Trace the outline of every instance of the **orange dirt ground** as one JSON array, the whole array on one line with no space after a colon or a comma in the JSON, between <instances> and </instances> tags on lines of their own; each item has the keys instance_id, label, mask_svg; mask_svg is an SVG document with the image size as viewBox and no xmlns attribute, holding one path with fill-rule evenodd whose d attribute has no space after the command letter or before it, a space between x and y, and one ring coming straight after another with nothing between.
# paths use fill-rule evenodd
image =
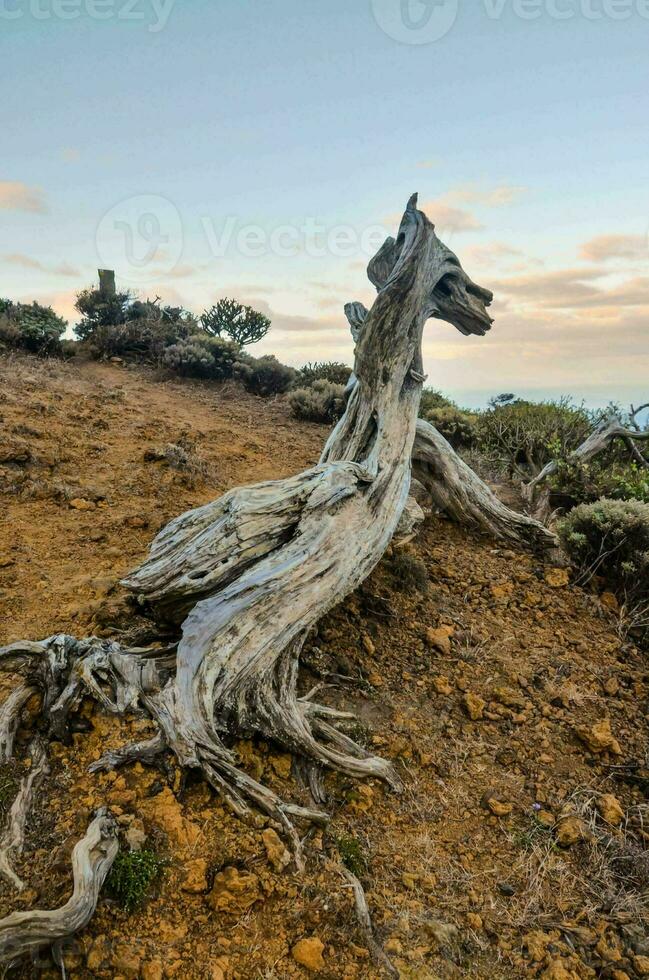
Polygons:
<instances>
[{"instance_id":1,"label":"orange dirt ground","mask_svg":"<svg viewBox=\"0 0 649 980\"><path fill-rule=\"evenodd\" d=\"M324 679L329 703L357 712L353 735L396 762L406 787L397 797L377 782L357 783L332 774L327 779L331 825L325 833L306 830L307 871L299 876L264 818L245 826L229 813L212 790L169 766L90 776L85 767L103 752L151 729L146 718L119 720L85 704L71 745L52 745L52 770L29 824L26 848L16 867L29 886L20 897L0 884L0 916L18 908L53 907L70 895L70 849L83 834L93 808L108 803L125 835L157 851L168 863L144 907L129 915L104 891L91 925L63 950L68 978L279 980L286 978L379 978L355 921L351 893L340 869L343 858L361 875L379 939L404 978L633 978L649 975L649 864L645 832L647 668L640 653L618 635L611 597L589 595L570 583L566 572L467 532L433 514L409 550L389 553L366 585L321 623L304 650L304 688ZM292 420L284 400L255 399L237 388L165 381L146 371L95 363L67 364L17 357L0 359L0 643L64 633L113 635L127 624L118 578L144 557L151 537L172 517L238 484L289 475L316 461L327 430ZM259 741L238 742L241 765L285 797L309 801L286 755ZM26 764L27 729L19 738L18 763L0 779L0 807L6 812L12 786ZM18 968L17 977L61 976L46 957Z\"/></svg>"}]
</instances>

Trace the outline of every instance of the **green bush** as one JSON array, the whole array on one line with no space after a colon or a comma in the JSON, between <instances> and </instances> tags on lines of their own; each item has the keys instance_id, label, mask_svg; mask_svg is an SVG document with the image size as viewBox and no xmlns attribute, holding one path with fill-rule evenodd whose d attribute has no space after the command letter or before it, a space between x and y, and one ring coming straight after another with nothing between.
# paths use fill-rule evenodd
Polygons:
<instances>
[{"instance_id":1,"label":"green bush","mask_svg":"<svg viewBox=\"0 0 649 980\"><path fill-rule=\"evenodd\" d=\"M588 462L574 461L567 455L559 455L557 459L558 469L550 479L549 484L552 491L574 503L584 503L593 502L603 497L620 500L636 499L649 504L649 470L628 459L628 450L622 444L612 446L606 453Z\"/></svg>"},{"instance_id":2,"label":"green bush","mask_svg":"<svg viewBox=\"0 0 649 980\"><path fill-rule=\"evenodd\" d=\"M342 363L333 361L329 362L319 362L309 363L300 369L295 383L301 388L309 387L319 380L327 381L337 385L341 385L346 386L353 371L353 369Z\"/></svg>"},{"instance_id":3,"label":"green bush","mask_svg":"<svg viewBox=\"0 0 649 980\"><path fill-rule=\"evenodd\" d=\"M218 380L225 380L231 377L240 354L239 346L230 341L203 333L192 335L165 349L162 360L165 367L177 373L185 376Z\"/></svg>"},{"instance_id":4,"label":"green bush","mask_svg":"<svg viewBox=\"0 0 649 980\"><path fill-rule=\"evenodd\" d=\"M434 426L449 442L455 449L470 448L476 443L476 425L477 415L472 413L464 412L453 406L448 406L429 410L423 418Z\"/></svg>"},{"instance_id":5,"label":"green bush","mask_svg":"<svg viewBox=\"0 0 649 980\"><path fill-rule=\"evenodd\" d=\"M220 337L224 334L240 347L245 346L258 342L267 334L271 324L269 318L249 306L245 306L232 299L225 298L218 301L216 305L202 314L201 321L203 328L211 335Z\"/></svg>"},{"instance_id":6,"label":"green bush","mask_svg":"<svg viewBox=\"0 0 649 980\"><path fill-rule=\"evenodd\" d=\"M112 295L104 293L97 289L91 288L78 292L74 308L81 314L82 320L74 327L77 338L82 341L91 340L97 328L117 326L126 323L130 306L132 302L132 295L128 292L118 292Z\"/></svg>"},{"instance_id":7,"label":"green bush","mask_svg":"<svg viewBox=\"0 0 649 980\"><path fill-rule=\"evenodd\" d=\"M576 565L585 573L599 575L614 587L632 595L644 594L649 597L649 504L635 500L617 500L603 499L594 503L579 505L559 525L558 530L561 540L567 552Z\"/></svg>"},{"instance_id":8,"label":"green bush","mask_svg":"<svg viewBox=\"0 0 649 980\"><path fill-rule=\"evenodd\" d=\"M297 389L289 394L289 404L294 417L306 421L332 424L342 417L345 407L345 386L341 384L336 384L323 379L318 379L310 387Z\"/></svg>"},{"instance_id":9,"label":"green bush","mask_svg":"<svg viewBox=\"0 0 649 980\"><path fill-rule=\"evenodd\" d=\"M243 355L235 365L234 374L237 379L241 381L245 388L251 393L262 396L267 396L285 393L291 387L295 380L297 372L292 368L279 362L275 356L267 355L260 358L254 358L248 355Z\"/></svg>"},{"instance_id":10,"label":"green bush","mask_svg":"<svg viewBox=\"0 0 649 980\"><path fill-rule=\"evenodd\" d=\"M510 474L525 478L536 474L552 459L577 447L587 436L592 428L593 418L584 408L573 405L569 399L536 403L519 400L504 403L492 402L492 406L476 418L476 438L478 446L492 463L498 463L507 468Z\"/></svg>"},{"instance_id":11,"label":"green bush","mask_svg":"<svg viewBox=\"0 0 649 980\"><path fill-rule=\"evenodd\" d=\"M40 355L57 355L61 353L61 337L67 326L67 322L56 314L51 307L47 307L35 302L31 304L15 303L3 298L0 302L0 343L6 346L25 350Z\"/></svg>"},{"instance_id":12,"label":"green bush","mask_svg":"<svg viewBox=\"0 0 649 980\"><path fill-rule=\"evenodd\" d=\"M120 851L117 855L107 878L107 886L109 891L127 912L133 912L143 904L153 885L161 875L165 863L155 852L148 850L138 851Z\"/></svg>"},{"instance_id":13,"label":"green bush","mask_svg":"<svg viewBox=\"0 0 649 980\"><path fill-rule=\"evenodd\" d=\"M445 396L439 390L429 387L425 387L422 391L419 416L425 419L431 411L441 409L452 408L457 409L458 407L455 402Z\"/></svg>"}]
</instances>

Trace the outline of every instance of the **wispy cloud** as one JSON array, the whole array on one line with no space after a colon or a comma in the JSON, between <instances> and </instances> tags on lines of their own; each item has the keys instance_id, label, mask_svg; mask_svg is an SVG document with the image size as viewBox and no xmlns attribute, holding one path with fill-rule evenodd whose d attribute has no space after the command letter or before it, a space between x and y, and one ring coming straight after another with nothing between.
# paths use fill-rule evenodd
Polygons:
<instances>
[{"instance_id":1,"label":"wispy cloud","mask_svg":"<svg viewBox=\"0 0 649 980\"><path fill-rule=\"evenodd\" d=\"M604 262L612 260L627 260L634 261L642 259L649 260L649 238L638 235L609 234L595 237L582 244L580 251L580 256L587 261L596 262Z\"/></svg>"},{"instance_id":2,"label":"wispy cloud","mask_svg":"<svg viewBox=\"0 0 649 980\"><path fill-rule=\"evenodd\" d=\"M49 211L42 190L19 181L0 181L0 210L19 211L44 214Z\"/></svg>"},{"instance_id":3,"label":"wispy cloud","mask_svg":"<svg viewBox=\"0 0 649 980\"><path fill-rule=\"evenodd\" d=\"M19 253L11 253L3 256L3 261L8 264L32 270L43 272L47 274L70 277L80 277L80 271L66 262L55 265L49 265L29 256Z\"/></svg>"},{"instance_id":4,"label":"wispy cloud","mask_svg":"<svg viewBox=\"0 0 649 980\"><path fill-rule=\"evenodd\" d=\"M445 196L450 202L479 205L490 208L496 208L506 206L518 200L526 191L526 187L510 185L502 185L491 188L481 188L477 185L467 184L451 189Z\"/></svg>"}]
</instances>

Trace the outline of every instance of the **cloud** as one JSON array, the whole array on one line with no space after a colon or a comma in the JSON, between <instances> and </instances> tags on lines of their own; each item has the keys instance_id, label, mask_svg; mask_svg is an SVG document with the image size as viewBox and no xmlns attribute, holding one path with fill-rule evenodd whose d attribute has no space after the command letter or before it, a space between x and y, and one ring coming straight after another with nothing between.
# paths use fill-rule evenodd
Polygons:
<instances>
[{"instance_id":1,"label":"cloud","mask_svg":"<svg viewBox=\"0 0 649 980\"><path fill-rule=\"evenodd\" d=\"M418 161L415 165L418 169L430 169L438 167L440 164L440 158L433 158L429 160Z\"/></svg>"},{"instance_id":2,"label":"cloud","mask_svg":"<svg viewBox=\"0 0 649 980\"><path fill-rule=\"evenodd\" d=\"M474 263L486 267L492 267L498 265L502 262L523 256L524 252L499 242L492 242L478 245L469 245L464 247L463 252L463 264Z\"/></svg>"},{"instance_id":3,"label":"cloud","mask_svg":"<svg viewBox=\"0 0 649 980\"><path fill-rule=\"evenodd\" d=\"M33 213L48 213L48 208L43 193L39 188L31 187L20 181L0 181L0 210L21 211Z\"/></svg>"},{"instance_id":4,"label":"cloud","mask_svg":"<svg viewBox=\"0 0 649 980\"><path fill-rule=\"evenodd\" d=\"M11 253L2 257L5 263L17 266L24 268L61 276L80 277L80 272L68 263L64 262L54 266L50 266L36 259L21 253Z\"/></svg>"},{"instance_id":5,"label":"cloud","mask_svg":"<svg viewBox=\"0 0 649 980\"><path fill-rule=\"evenodd\" d=\"M491 208L496 208L506 206L512 203L526 192L526 188L521 186L503 185L488 189L483 189L473 185L469 184L459 186L451 190L445 195L448 200L460 203L480 205Z\"/></svg>"},{"instance_id":6,"label":"cloud","mask_svg":"<svg viewBox=\"0 0 649 980\"><path fill-rule=\"evenodd\" d=\"M649 258L649 238L638 235L609 234L595 237L582 244L580 251L581 258L593 262L604 262L619 259L632 261Z\"/></svg>"},{"instance_id":7,"label":"cloud","mask_svg":"<svg viewBox=\"0 0 649 980\"><path fill-rule=\"evenodd\" d=\"M649 278L638 277L613 284L600 285L593 282L609 275L609 270L595 266L591 268L558 270L539 274L525 275L499 280L492 284L497 297L504 296L506 300L516 302L524 307L531 306L542 309L589 309L594 316L599 308L639 307L649 305Z\"/></svg>"},{"instance_id":8,"label":"cloud","mask_svg":"<svg viewBox=\"0 0 649 980\"><path fill-rule=\"evenodd\" d=\"M419 206L434 223L439 233L452 233L481 230L483 226L474 215L463 209L447 204L442 198L424 202Z\"/></svg>"}]
</instances>

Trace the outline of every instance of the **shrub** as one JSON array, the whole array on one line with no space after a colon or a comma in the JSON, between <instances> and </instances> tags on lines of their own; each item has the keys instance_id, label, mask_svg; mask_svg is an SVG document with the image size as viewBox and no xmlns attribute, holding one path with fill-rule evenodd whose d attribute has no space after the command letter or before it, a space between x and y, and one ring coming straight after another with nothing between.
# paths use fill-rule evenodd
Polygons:
<instances>
[{"instance_id":1,"label":"shrub","mask_svg":"<svg viewBox=\"0 0 649 980\"><path fill-rule=\"evenodd\" d=\"M477 415L463 411L453 406L448 406L430 410L421 417L432 424L449 442L455 449L468 448L474 445L476 438L476 424Z\"/></svg>"},{"instance_id":2,"label":"shrub","mask_svg":"<svg viewBox=\"0 0 649 980\"><path fill-rule=\"evenodd\" d=\"M574 461L564 454L557 458L558 469L549 482L552 491L574 503L593 502L603 497L621 500L637 499L649 504L649 469L640 466L634 462L629 462L627 448L617 445L610 448L608 452L588 462Z\"/></svg>"},{"instance_id":3,"label":"shrub","mask_svg":"<svg viewBox=\"0 0 649 980\"><path fill-rule=\"evenodd\" d=\"M511 476L515 472L526 478L539 472L548 461L575 448L588 436L594 419L584 408L573 405L568 398L557 401L535 403L519 400L502 403L492 403L492 408L476 417L476 436L479 446L492 463L497 462L507 467Z\"/></svg>"},{"instance_id":4,"label":"shrub","mask_svg":"<svg viewBox=\"0 0 649 980\"><path fill-rule=\"evenodd\" d=\"M293 414L296 418L307 421L332 424L342 417L345 407L345 386L341 384L335 384L323 379L315 380L311 387L297 389L289 394L289 403Z\"/></svg>"},{"instance_id":5,"label":"shrub","mask_svg":"<svg viewBox=\"0 0 649 980\"><path fill-rule=\"evenodd\" d=\"M120 851L115 859L108 876L107 883L108 889L127 912L132 912L142 905L149 893L152 886L161 875L165 863L155 852L148 850L139 851Z\"/></svg>"},{"instance_id":6,"label":"shrub","mask_svg":"<svg viewBox=\"0 0 649 980\"><path fill-rule=\"evenodd\" d=\"M300 369L295 383L302 388L311 386L317 381L322 380L330 382L334 384L346 386L353 371L353 369L342 363L333 361L329 362L319 362L309 363Z\"/></svg>"},{"instance_id":7,"label":"shrub","mask_svg":"<svg viewBox=\"0 0 649 980\"><path fill-rule=\"evenodd\" d=\"M410 550L399 549L393 556L389 564L390 570L394 578L394 587L403 592L419 592L424 593L428 591L429 579L425 563Z\"/></svg>"},{"instance_id":8,"label":"shrub","mask_svg":"<svg viewBox=\"0 0 649 980\"><path fill-rule=\"evenodd\" d=\"M600 575L615 588L633 596L649 596L649 504L634 500L624 501L603 499L594 503L577 506L559 525L558 530L562 542L569 556L584 573Z\"/></svg>"},{"instance_id":9,"label":"shrub","mask_svg":"<svg viewBox=\"0 0 649 980\"><path fill-rule=\"evenodd\" d=\"M238 345L221 338L199 332L166 348L162 359L164 366L175 372L185 376L223 380L231 378L240 353Z\"/></svg>"},{"instance_id":10,"label":"shrub","mask_svg":"<svg viewBox=\"0 0 649 980\"><path fill-rule=\"evenodd\" d=\"M247 391L257 395L267 396L285 393L295 381L297 371L278 361L274 355L267 355L260 358L254 358L248 355L243 355L235 366L234 373L235 377L242 382Z\"/></svg>"},{"instance_id":11,"label":"shrub","mask_svg":"<svg viewBox=\"0 0 649 980\"><path fill-rule=\"evenodd\" d=\"M47 307L35 302L31 304L14 303L3 298L0 302L0 341L7 346L19 348L40 355L57 354L61 352L61 337L68 323L56 314L51 307Z\"/></svg>"},{"instance_id":12,"label":"shrub","mask_svg":"<svg viewBox=\"0 0 649 980\"><path fill-rule=\"evenodd\" d=\"M271 324L269 318L249 306L245 306L232 299L224 298L209 310L204 312L201 317L202 326L209 334L220 337L224 334L240 346L245 346L258 342L267 334Z\"/></svg>"},{"instance_id":13,"label":"shrub","mask_svg":"<svg viewBox=\"0 0 649 980\"><path fill-rule=\"evenodd\" d=\"M451 408L457 409L458 407L453 401L449 399L436 389L429 387L425 387L422 391L420 406L420 417L427 418L429 412L440 409Z\"/></svg>"},{"instance_id":14,"label":"shrub","mask_svg":"<svg viewBox=\"0 0 649 980\"><path fill-rule=\"evenodd\" d=\"M82 319L75 327L75 333L78 339L82 341L91 339L98 328L116 326L125 323L128 318L128 310L132 300L132 295L128 292L118 292L111 295L102 292L98 289L91 288L78 292L74 308L81 314Z\"/></svg>"}]
</instances>

